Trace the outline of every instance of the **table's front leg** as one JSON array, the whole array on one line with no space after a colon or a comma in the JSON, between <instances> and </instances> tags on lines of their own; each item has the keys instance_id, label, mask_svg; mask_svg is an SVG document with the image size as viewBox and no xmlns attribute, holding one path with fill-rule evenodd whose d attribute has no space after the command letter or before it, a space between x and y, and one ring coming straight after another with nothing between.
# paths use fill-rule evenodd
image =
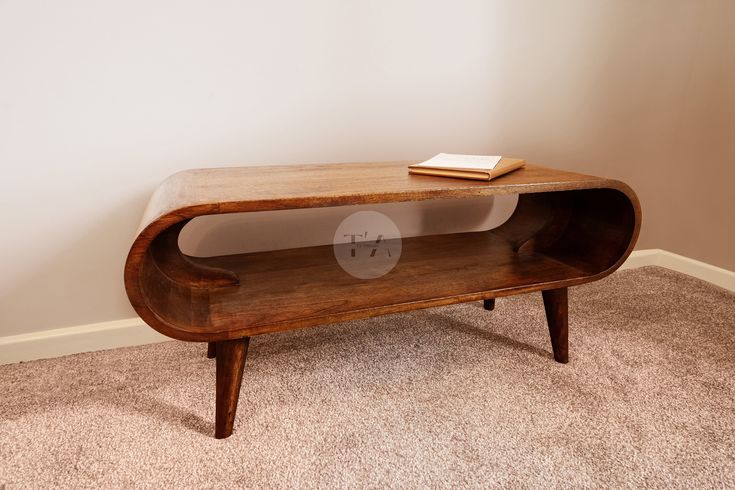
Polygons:
<instances>
[{"instance_id":1,"label":"table's front leg","mask_svg":"<svg viewBox=\"0 0 735 490\"><path fill-rule=\"evenodd\" d=\"M554 357L557 362L564 363L568 363L568 288L562 288L546 290L542 291L544 304Z\"/></svg>"},{"instance_id":2,"label":"table's front leg","mask_svg":"<svg viewBox=\"0 0 735 490\"><path fill-rule=\"evenodd\" d=\"M233 430L242 379L249 343L249 337L240 339L216 342L216 414L215 437L220 439L229 437Z\"/></svg>"}]
</instances>

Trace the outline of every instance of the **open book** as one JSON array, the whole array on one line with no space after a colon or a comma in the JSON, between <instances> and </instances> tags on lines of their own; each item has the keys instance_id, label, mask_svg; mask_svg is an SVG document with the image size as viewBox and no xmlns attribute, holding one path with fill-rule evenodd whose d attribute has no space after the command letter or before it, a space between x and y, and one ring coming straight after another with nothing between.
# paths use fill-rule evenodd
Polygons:
<instances>
[{"instance_id":1,"label":"open book","mask_svg":"<svg viewBox=\"0 0 735 490\"><path fill-rule=\"evenodd\" d=\"M526 161L522 159L504 158L497 156L463 155L442 153L426 161L408 166L410 174L416 174L460 178L489 181L494 178L524 166Z\"/></svg>"}]
</instances>

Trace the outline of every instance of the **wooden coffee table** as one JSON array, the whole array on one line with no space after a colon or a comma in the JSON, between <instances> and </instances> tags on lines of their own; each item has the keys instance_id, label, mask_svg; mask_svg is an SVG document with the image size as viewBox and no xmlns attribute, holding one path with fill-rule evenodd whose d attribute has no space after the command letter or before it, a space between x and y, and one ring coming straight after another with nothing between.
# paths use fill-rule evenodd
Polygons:
<instances>
[{"instance_id":1,"label":"wooden coffee table","mask_svg":"<svg viewBox=\"0 0 735 490\"><path fill-rule=\"evenodd\" d=\"M131 304L147 324L167 336L184 341L208 342L208 355L216 358L216 438L226 438L232 432L250 336L441 305L480 300L491 310L496 297L542 291L554 357L560 363L568 362L567 287L603 278L618 268L631 252L640 228L641 211L636 194L623 182L530 165L489 182L473 181L407 174L407 162L367 163L227 168L187 170L171 176L156 189L144 214L139 232L130 250L125 267L125 285ZM337 264L332 245L204 258L186 257L177 246L180 230L194 217L214 214L487 196L519 193L518 206L509 220L494 230L407 238L402 240L402 253L396 266L382 277L366 280L351 276Z\"/></svg>"}]
</instances>

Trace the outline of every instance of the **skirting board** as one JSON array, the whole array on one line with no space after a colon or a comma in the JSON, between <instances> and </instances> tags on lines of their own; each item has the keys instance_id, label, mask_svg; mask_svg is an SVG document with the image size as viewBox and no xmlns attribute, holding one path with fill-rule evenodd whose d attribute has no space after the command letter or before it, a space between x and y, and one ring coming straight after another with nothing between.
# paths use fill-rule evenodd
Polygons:
<instances>
[{"instance_id":1,"label":"skirting board","mask_svg":"<svg viewBox=\"0 0 735 490\"><path fill-rule=\"evenodd\" d=\"M11 336L0 337L0 365L32 360L58 357L66 355L154 343L168 340L172 340L149 327L138 317L126 319L48 330Z\"/></svg>"},{"instance_id":2,"label":"skirting board","mask_svg":"<svg viewBox=\"0 0 735 490\"><path fill-rule=\"evenodd\" d=\"M634 251L619 269L621 270L653 265L662 267L692 276L733 292L735 292L735 272L731 271L661 249L650 249L644 250Z\"/></svg>"},{"instance_id":3,"label":"skirting board","mask_svg":"<svg viewBox=\"0 0 735 490\"><path fill-rule=\"evenodd\" d=\"M144 324L140 317L43 331L19 335L0 337L0 364L6 364L94 351L147 344L170 340ZM729 290L735 292L735 272L730 271L660 249L634 251L620 269L628 269L654 265L666 268L692 276Z\"/></svg>"}]
</instances>

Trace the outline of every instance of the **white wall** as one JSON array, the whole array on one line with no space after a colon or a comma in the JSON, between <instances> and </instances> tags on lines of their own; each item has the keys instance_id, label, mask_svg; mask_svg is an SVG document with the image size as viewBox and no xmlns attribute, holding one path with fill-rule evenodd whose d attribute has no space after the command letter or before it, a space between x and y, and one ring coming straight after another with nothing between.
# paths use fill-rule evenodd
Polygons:
<instances>
[{"instance_id":1,"label":"white wall","mask_svg":"<svg viewBox=\"0 0 735 490\"><path fill-rule=\"evenodd\" d=\"M3 271L0 277L0 336L133 316L123 290L122 271L125 255L150 192L164 177L183 168L251 164L422 159L441 151L514 155L550 165L629 179L653 214L665 215L665 205L654 203L663 186L645 165L664 165L672 154L667 149L692 124L719 124L685 148L689 154L709 148L718 158L728 154L717 146L730 141L732 86L732 49L719 51L729 41L735 2L691 0L446 1L203 1L0 1L0 143ZM645 241L673 234L661 218L646 223L641 240L643 246L674 247ZM488 225L489 202L472 205L469 227ZM720 257L728 240L713 240L698 258ZM733 198L713 192L712 208L723 209ZM417 212L394 212L408 224Z\"/></svg>"}]
</instances>

